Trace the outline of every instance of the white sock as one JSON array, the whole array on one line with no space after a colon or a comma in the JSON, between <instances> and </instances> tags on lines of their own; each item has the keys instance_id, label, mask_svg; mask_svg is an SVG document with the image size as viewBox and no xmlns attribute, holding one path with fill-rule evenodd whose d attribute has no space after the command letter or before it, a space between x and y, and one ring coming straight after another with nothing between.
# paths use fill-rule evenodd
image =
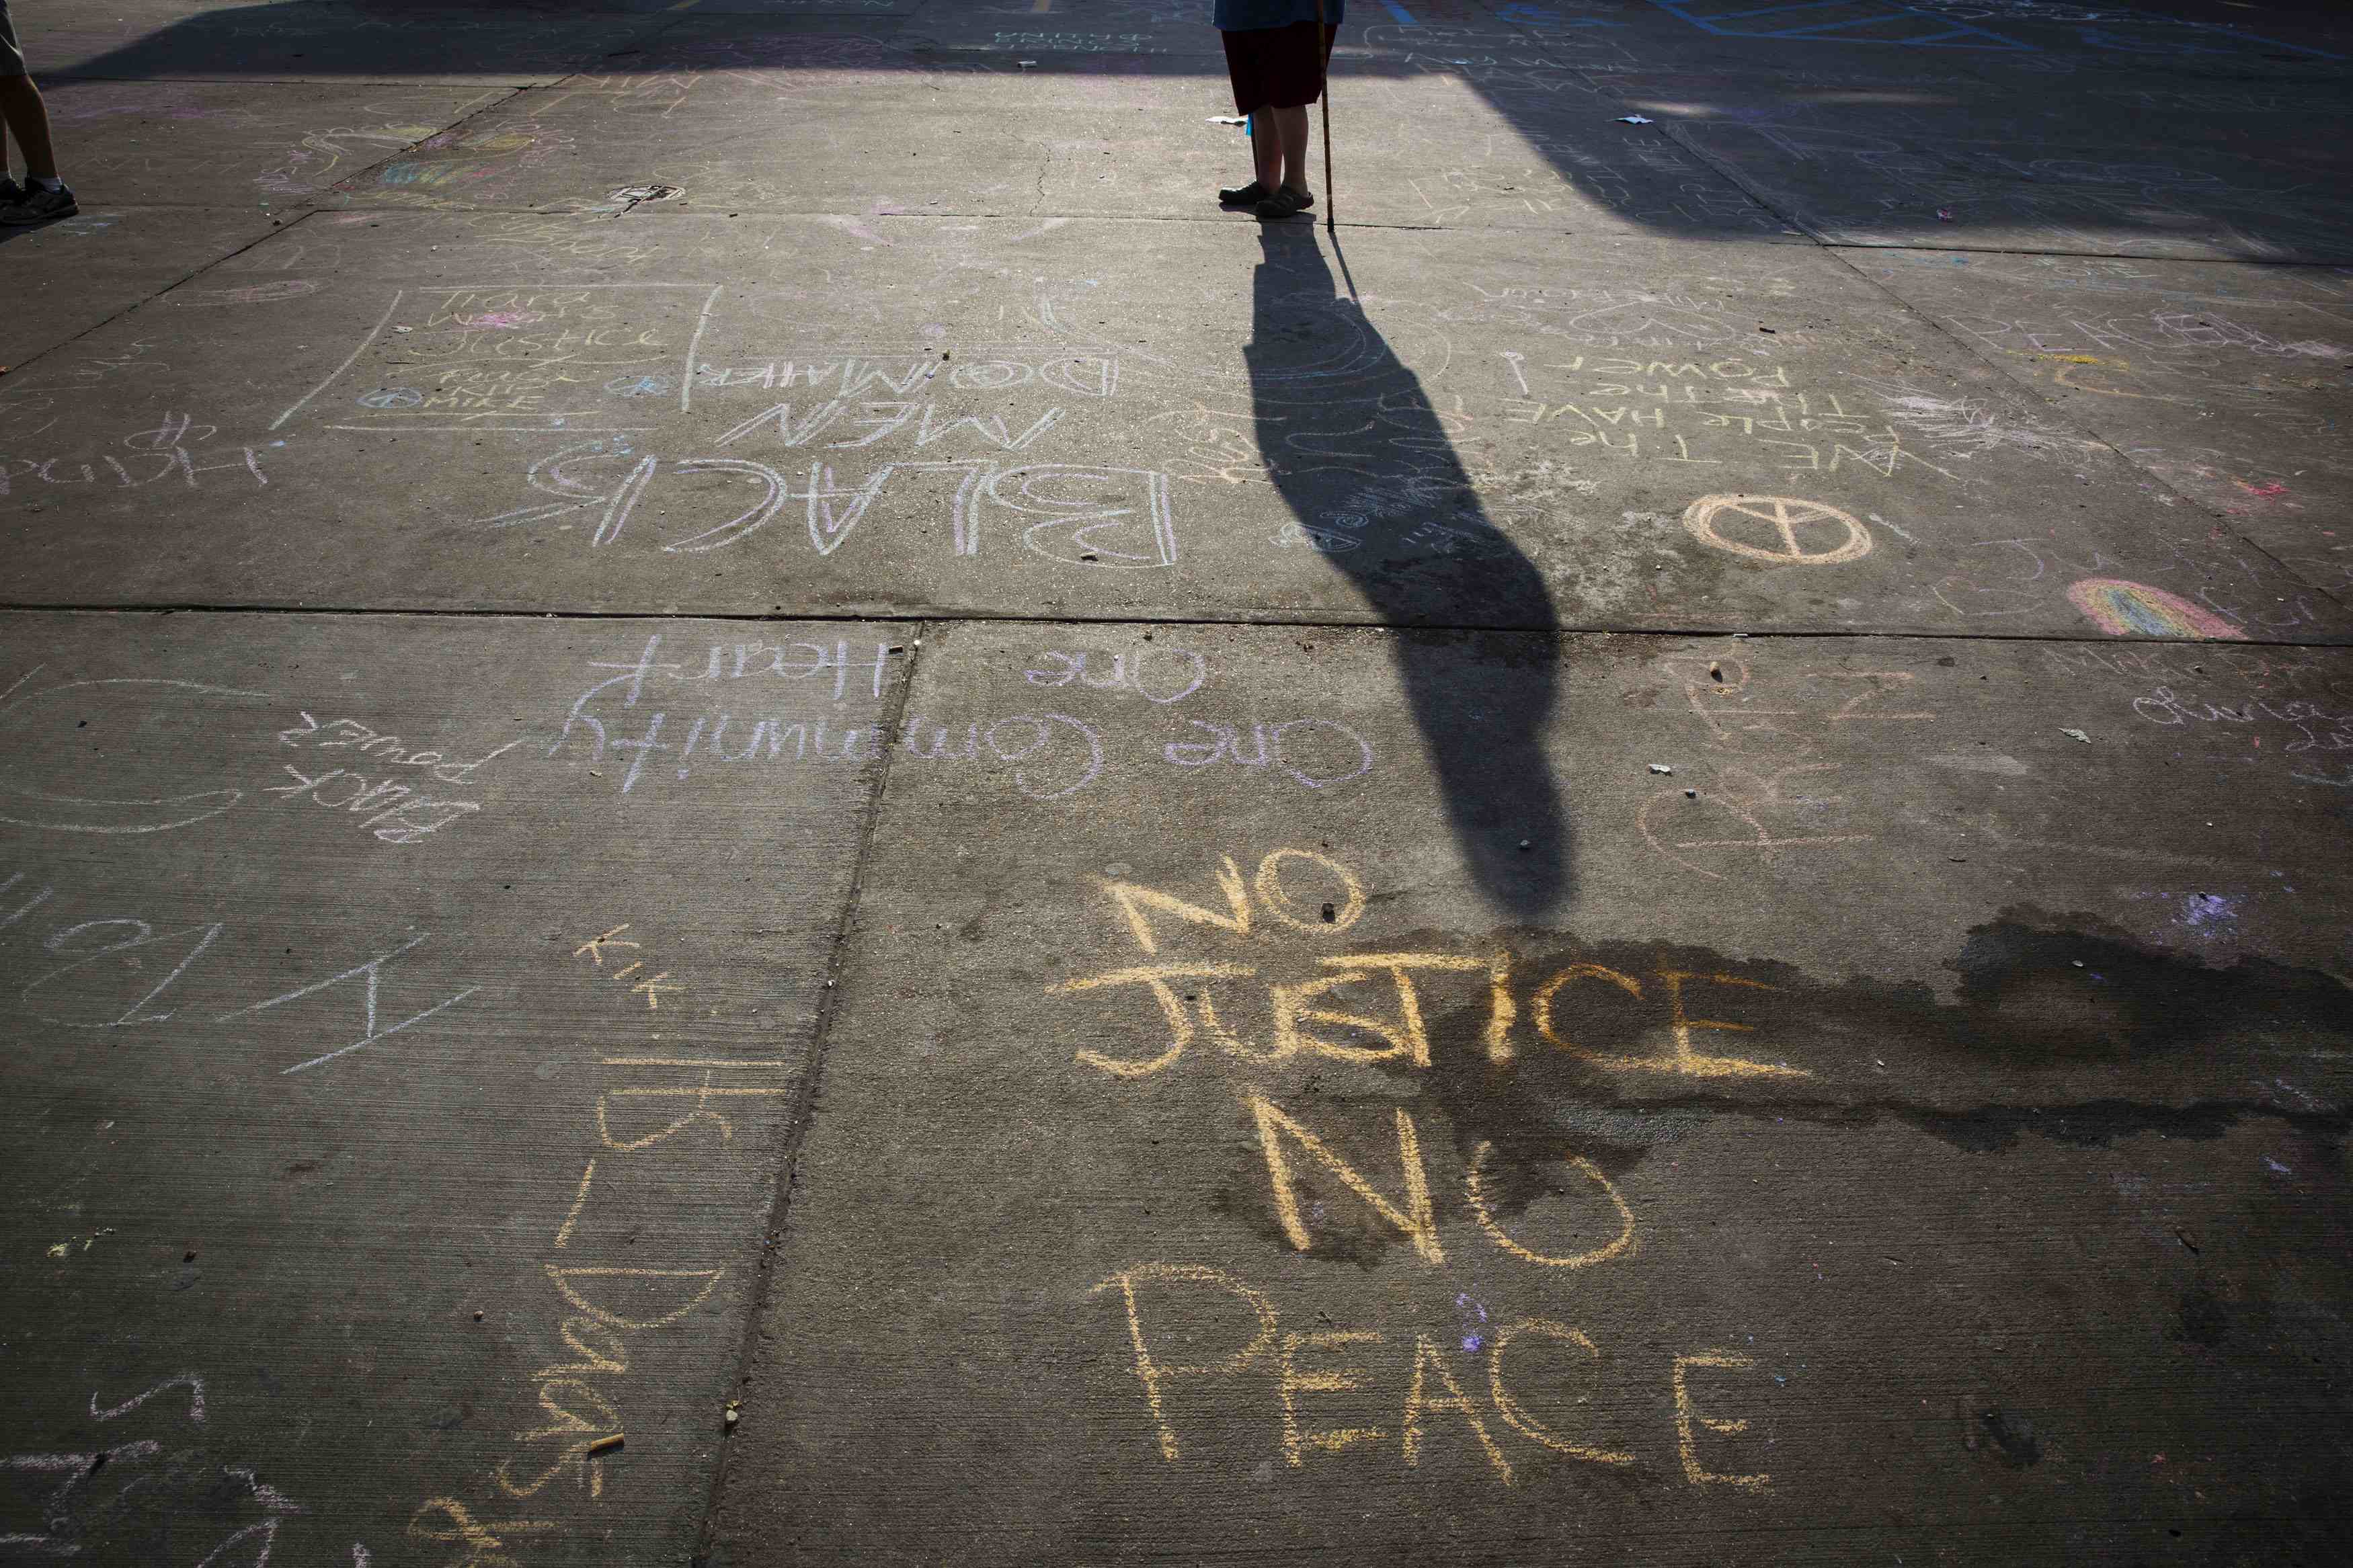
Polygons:
<instances>
[{"instance_id":1,"label":"white sock","mask_svg":"<svg viewBox=\"0 0 2353 1568\"><path fill-rule=\"evenodd\" d=\"M47 192L54 192L63 188L63 182L56 177L43 177L27 175L28 185L32 188Z\"/></svg>"}]
</instances>

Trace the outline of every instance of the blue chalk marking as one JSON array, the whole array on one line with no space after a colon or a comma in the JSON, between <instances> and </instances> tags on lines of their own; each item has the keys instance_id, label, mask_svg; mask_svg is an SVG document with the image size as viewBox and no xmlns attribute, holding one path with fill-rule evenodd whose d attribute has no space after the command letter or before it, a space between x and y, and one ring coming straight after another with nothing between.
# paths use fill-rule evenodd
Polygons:
<instances>
[{"instance_id":1,"label":"blue chalk marking","mask_svg":"<svg viewBox=\"0 0 2353 1568\"><path fill-rule=\"evenodd\" d=\"M1394 0L1382 0L1383 5L1399 25L1405 26L1418 26L1421 24Z\"/></svg>"},{"instance_id":2,"label":"blue chalk marking","mask_svg":"<svg viewBox=\"0 0 2353 1568\"><path fill-rule=\"evenodd\" d=\"M2171 625L2161 615L2127 595L2119 595L2111 601L2120 613L2120 617L2137 634L2154 637L2172 637L2179 635L2179 628Z\"/></svg>"}]
</instances>

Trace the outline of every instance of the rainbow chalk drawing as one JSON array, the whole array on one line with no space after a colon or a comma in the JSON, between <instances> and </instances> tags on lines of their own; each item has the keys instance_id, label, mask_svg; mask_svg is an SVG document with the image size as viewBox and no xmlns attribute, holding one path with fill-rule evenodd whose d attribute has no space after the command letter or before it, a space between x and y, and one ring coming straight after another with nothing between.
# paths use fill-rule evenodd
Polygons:
<instances>
[{"instance_id":1,"label":"rainbow chalk drawing","mask_svg":"<svg viewBox=\"0 0 2353 1568\"><path fill-rule=\"evenodd\" d=\"M2224 619L2167 591L2122 579L2093 578L2077 582L2067 589L2068 600L2105 633L2114 636L2245 641L2245 633Z\"/></svg>"}]
</instances>

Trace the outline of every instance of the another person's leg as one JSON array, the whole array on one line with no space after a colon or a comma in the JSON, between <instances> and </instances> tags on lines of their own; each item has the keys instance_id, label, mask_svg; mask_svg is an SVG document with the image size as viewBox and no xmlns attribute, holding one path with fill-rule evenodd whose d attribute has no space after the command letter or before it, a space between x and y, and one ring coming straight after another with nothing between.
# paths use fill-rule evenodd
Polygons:
<instances>
[{"instance_id":1,"label":"another person's leg","mask_svg":"<svg viewBox=\"0 0 2353 1568\"><path fill-rule=\"evenodd\" d=\"M55 181L58 175L48 121L44 102L30 76L21 74L0 77L0 117L22 154L26 175L35 180Z\"/></svg>"},{"instance_id":2,"label":"another person's leg","mask_svg":"<svg viewBox=\"0 0 2353 1568\"><path fill-rule=\"evenodd\" d=\"M16 38L6 0L0 0L0 79L24 75L25 67L20 48ZM0 210L22 199L24 192L13 177L7 151L14 138L7 131L7 117L0 114Z\"/></svg>"},{"instance_id":3,"label":"another person's leg","mask_svg":"<svg viewBox=\"0 0 2353 1568\"><path fill-rule=\"evenodd\" d=\"M0 0L0 121L25 157L26 186L0 207L0 223L26 224L71 216L78 210L72 195L58 177L48 119L39 91L26 70L5 0ZM0 179L5 176L5 162L0 162Z\"/></svg>"}]
</instances>

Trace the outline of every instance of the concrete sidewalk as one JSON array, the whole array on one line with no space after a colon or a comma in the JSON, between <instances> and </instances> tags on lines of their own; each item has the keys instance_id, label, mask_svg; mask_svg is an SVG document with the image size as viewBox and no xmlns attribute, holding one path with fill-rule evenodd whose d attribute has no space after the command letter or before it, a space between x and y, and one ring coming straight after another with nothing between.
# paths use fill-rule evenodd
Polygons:
<instances>
[{"instance_id":1,"label":"concrete sidewalk","mask_svg":"<svg viewBox=\"0 0 2353 1568\"><path fill-rule=\"evenodd\" d=\"M19 1L79 216L0 237L0 502L13 560L0 612L0 964L5 1060L0 1560L199 1564L2335 1562L2346 1539L2353 761L2353 26L2319 5L1892 0L1362 0L1335 67L1337 229L1219 213L1248 157L1199 0L618 0L593 5Z\"/></svg>"}]
</instances>

